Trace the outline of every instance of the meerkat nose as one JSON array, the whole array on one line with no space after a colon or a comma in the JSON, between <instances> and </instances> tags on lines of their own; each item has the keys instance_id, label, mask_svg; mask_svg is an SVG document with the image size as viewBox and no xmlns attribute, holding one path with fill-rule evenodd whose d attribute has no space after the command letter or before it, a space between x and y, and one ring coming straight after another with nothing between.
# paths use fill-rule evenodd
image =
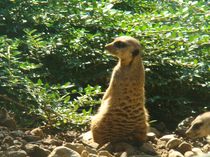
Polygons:
<instances>
[{"instance_id":1,"label":"meerkat nose","mask_svg":"<svg viewBox=\"0 0 210 157\"><path fill-rule=\"evenodd\" d=\"M105 45L105 49L107 50L109 45L107 45L109 44Z\"/></svg>"},{"instance_id":2,"label":"meerkat nose","mask_svg":"<svg viewBox=\"0 0 210 157\"><path fill-rule=\"evenodd\" d=\"M105 45L105 50L108 50L108 52L111 48L111 46L112 45L109 44Z\"/></svg>"},{"instance_id":3,"label":"meerkat nose","mask_svg":"<svg viewBox=\"0 0 210 157\"><path fill-rule=\"evenodd\" d=\"M187 129L185 133L187 137L190 137L191 135L191 131L189 127L188 131Z\"/></svg>"}]
</instances>

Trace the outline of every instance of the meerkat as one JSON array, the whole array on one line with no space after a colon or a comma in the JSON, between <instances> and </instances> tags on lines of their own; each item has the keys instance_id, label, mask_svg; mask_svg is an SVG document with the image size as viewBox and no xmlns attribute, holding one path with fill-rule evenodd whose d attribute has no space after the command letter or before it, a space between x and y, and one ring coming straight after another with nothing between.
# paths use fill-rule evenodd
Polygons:
<instances>
[{"instance_id":1,"label":"meerkat","mask_svg":"<svg viewBox=\"0 0 210 157\"><path fill-rule=\"evenodd\" d=\"M10 116L6 109L2 108L1 110L0 108L0 125L5 126L13 130L16 129L16 123L14 119L12 119L14 118Z\"/></svg>"},{"instance_id":2,"label":"meerkat","mask_svg":"<svg viewBox=\"0 0 210 157\"><path fill-rule=\"evenodd\" d=\"M191 138L195 138L204 137L210 135L210 112L206 112L198 116L192 121L191 125L187 131L186 130L186 135Z\"/></svg>"},{"instance_id":3,"label":"meerkat","mask_svg":"<svg viewBox=\"0 0 210 157\"><path fill-rule=\"evenodd\" d=\"M98 143L100 147L101 146L106 143L111 142L115 143L120 142L135 142L142 143L146 140L146 136L148 128L148 115L147 111L145 107L145 93L144 89L145 83L145 76L143 63L141 55L142 51L139 41L132 37L124 36L117 38L112 42L105 46L106 51L112 55L118 58L118 64L114 67L109 85L102 99L102 102L98 112L93 118L91 124L91 130L94 142Z\"/></svg>"}]
</instances>

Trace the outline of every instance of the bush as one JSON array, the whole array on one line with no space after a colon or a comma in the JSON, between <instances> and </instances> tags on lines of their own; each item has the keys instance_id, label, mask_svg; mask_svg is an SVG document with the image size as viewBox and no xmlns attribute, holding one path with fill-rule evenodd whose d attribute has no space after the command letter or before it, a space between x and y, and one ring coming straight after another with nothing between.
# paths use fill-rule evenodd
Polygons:
<instances>
[{"instance_id":1,"label":"bush","mask_svg":"<svg viewBox=\"0 0 210 157\"><path fill-rule=\"evenodd\" d=\"M65 1L23 0L11 1L4 0L0 2L1 9L0 11L1 49L0 68L1 78L0 93L2 98L0 102L3 106L12 110L20 115L26 114L31 117L32 115L40 118L40 122L52 125L62 126L68 122L74 126L78 124L85 124L90 116L100 103L102 85L102 92L107 86L111 71L117 60L104 54L104 45L112 40L115 36L124 35L134 36L141 41L145 51L144 60L146 75L146 83L147 105L151 115L151 119L156 119L173 125L185 117L194 113L201 112L210 108L208 91L209 85L209 67L208 63L209 53L209 19L208 4L205 0L195 1L179 1L175 0L167 1L132 0L100 1L83 1L79 0Z\"/></svg>"}]
</instances>

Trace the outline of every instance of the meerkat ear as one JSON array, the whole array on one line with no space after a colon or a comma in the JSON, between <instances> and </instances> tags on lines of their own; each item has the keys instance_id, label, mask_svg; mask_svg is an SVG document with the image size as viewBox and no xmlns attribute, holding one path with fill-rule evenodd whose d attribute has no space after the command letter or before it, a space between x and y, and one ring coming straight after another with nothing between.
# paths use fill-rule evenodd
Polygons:
<instances>
[{"instance_id":1,"label":"meerkat ear","mask_svg":"<svg viewBox=\"0 0 210 157\"><path fill-rule=\"evenodd\" d=\"M137 56L140 52L139 49L136 49L133 51L132 52L133 57Z\"/></svg>"}]
</instances>

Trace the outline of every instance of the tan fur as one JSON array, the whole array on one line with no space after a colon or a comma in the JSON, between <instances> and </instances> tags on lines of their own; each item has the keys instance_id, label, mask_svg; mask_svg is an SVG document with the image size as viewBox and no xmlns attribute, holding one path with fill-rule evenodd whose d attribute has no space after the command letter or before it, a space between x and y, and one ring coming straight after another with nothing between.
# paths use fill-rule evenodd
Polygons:
<instances>
[{"instance_id":1,"label":"tan fur","mask_svg":"<svg viewBox=\"0 0 210 157\"><path fill-rule=\"evenodd\" d=\"M132 53L135 49L141 53L141 48L139 43L136 39L131 37L124 36L116 38L112 43L106 45L106 50L111 54L119 58L118 63L113 70L109 86L105 93L103 97L101 106L97 114L93 117L91 125L91 129L94 141L101 145L102 145L108 142L128 142L132 141L143 142L146 140L146 135L148 127L148 115L145 107L144 80L145 82L144 68L142 59L139 53L134 57ZM124 48L116 48L115 43L120 41L128 45Z\"/></svg>"},{"instance_id":2,"label":"tan fur","mask_svg":"<svg viewBox=\"0 0 210 157\"><path fill-rule=\"evenodd\" d=\"M210 112L206 112L196 117L195 120L193 120L190 127L186 132L187 135L192 138L197 138L206 136L210 135Z\"/></svg>"}]
</instances>

